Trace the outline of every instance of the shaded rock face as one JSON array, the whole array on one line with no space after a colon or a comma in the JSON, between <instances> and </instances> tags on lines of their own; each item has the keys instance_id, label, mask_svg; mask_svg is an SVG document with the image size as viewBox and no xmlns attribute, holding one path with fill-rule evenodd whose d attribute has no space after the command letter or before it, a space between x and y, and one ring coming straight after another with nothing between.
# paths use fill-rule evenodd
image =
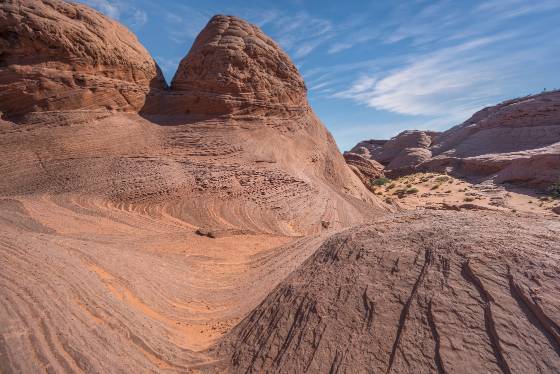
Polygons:
<instances>
[{"instance_id":1,"label":"shaded rock face","mask_svg":"<svg viewBox=\"0 0 560 374\"><path fill-rule=\"evenodd\" d=\"M493 179L499 183L510 182L518 182L540 186L545 186L560 180L560 91L555 91L508 101L501 104L481 110L464 123L439 134L431 134L419 131L408 131L397 136L370 152L370 157L384 164L389 174L399 174L417 171L432 171L452 173L460 177L476 177Z\"/></svg>"},{"instance_id":2,"label":"shaded rock face","mask_svg":"<svg viewBox=\"0 0 560 374\"><path fill-rule=\"evenodd\" d=\"M557 275L560 269L555 259L560 253L560 227L553 222L532 218L520 218L482 211L478 212L423 212L399 216L350 230L327 240L317 252L268 296L266 300L235 328L221 349L229 354L233 372L316 373L320 372L359 373L373 372L394 373L491 373L536 372L551 373L560 371L560 284Z\"/></svg>"},{"instance_id":3,"label":"shaded rock face","mask_svg":"<svg viewBox=\"0 0 560 374\"><path fill-rule=\"evenodd\" d=\"M280 47L257 27L236 17L219 15L213 17L196 39L191 50L181 62L171 84L172 94L165 97L167 106L172 112L183 113L225 114L234 113L240 114L257 113L280 113L294 111L304 111L308 108L305 85L297 69Z\"/></svg>"},{"instance_id":4,"label":"shaded rock face","mask_svg":"<svg viewBox=\"0 0 560 374\"><path fill-rule=\"evenodd\" d=\"M354 173L365 183L369 183L371 179L375 179L380 178L384 176L384 166L374 160L369 159L361 155L349 152L345 152L343 156L346 162Z\"/></svg>"},{"instance_id":5,"label":"shaded rock face","mask_svg":"<svg viewBox=\"0 0 560 374\"><path fill-rule=\"evenodd\" d=\"M158 67L146 50L126 28L86 6L55 0L8 0L0 3L0 110L7 118L35 111L69 110L78 109L108 109L113 110L136 111L144 106L147 92L154 87L164 88L166 84Z\"/></svg>"}]
</instances>

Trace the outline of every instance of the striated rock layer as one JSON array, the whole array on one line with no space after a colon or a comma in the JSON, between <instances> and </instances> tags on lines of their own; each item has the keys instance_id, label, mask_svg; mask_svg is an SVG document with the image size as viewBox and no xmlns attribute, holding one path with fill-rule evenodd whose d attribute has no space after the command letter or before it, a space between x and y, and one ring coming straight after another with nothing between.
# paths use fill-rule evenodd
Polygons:
<instances>
[{"instance_id":1,"label":"striated rock layer","mask_svg":"<svg viewBox=\"0 0 560 374\"><path fill-rule=\"evenodd\" d=\"M287 112L300 112L308 109L305 85L296 68L289 58L274 41L267 36L257 27L235 17L218 15L212 18L208 24L196 39L189 53L181 62L170 86L174 94L166 97L170 110L182 113L202 112L209 114L226 114L234 112L238 114L256 113L269 115Z\"/></svg>"},{"instance_id":2,"label":"striated rock layer","mask_svg":"<svg viewBox=\"0 0 560 374\"><path fill-rule=\"evenodd\" d=\"M486 108L476 113L467 121L442 133L434 133L419 131L406 131L383 143L372 141L359 143L353 152L367 153L369 157L385 165L390 174L398 175L419 171L434 171L447 172L460 176L469 176L494 180L500 183L507 182L519 182L541 186L545 186L560 180L560 90L508 101L493 107Z\"/></svg>"},{"instance_id":3,"label":"striated rock layer","mask_svg":"<svg viewBox=\"0 0 560 374\"><path fill-rule=\"evenodd\" d=\"M5 0L0 5L0 111L10 118L30 112L78 109L100 109L137 111L144 106L147 93L152 88L164 88L166 84L158 67L147 51L127 29L116 22L85 6L57 0Z\"/></svg>"},{"instance_id":4,"label":"striated rock layer","mask_svg":"<svg viewBox=\"0 0 560 374\"><path fill-rule=\"evenodd\" d=\"M281 373L367 373L372 372L395 373L552 373L560 371L560 242L560 222L531 218L522 219L502 214L483 212L419 212L381 219L374 224L357 227L329 238L313 256L283 282L245 319L229 335L220 348L229 358L233 372L246 373L272 372Z\"/></svg>"},{"instance_id":5,"label":"striated rock layer","mask_svg":"<svg viewBox=\"0 0 560 374\"><path fill-rule=\"evenodd\" d=\"M350 168L360 179L366 185L370 183L372 179L380 178L384 176L384 168L381 164L374 160L369 159L359 154L349 152L345 152L343 156L346 162Z\"/></svg>"},{"instance_id":6,"label":"striated rock layer","mask_svg":"<svg viewBox=\"0 0 560 374\"><path fill-rule=\"evenodd\" d=\"M182 372L207 370L221 363L207 351L331 234L387 210L348 168L332 137L308 106L302 79L285 54L255 27L235 17L215 17L203 32L177 74L173 90L166 90L155 63L125 28L84 6L52 0L21 0L0 2L1 55L0 78L0 107L8 120L0 120L0 293L0 372Z\"/></svg>"}]
</instances>

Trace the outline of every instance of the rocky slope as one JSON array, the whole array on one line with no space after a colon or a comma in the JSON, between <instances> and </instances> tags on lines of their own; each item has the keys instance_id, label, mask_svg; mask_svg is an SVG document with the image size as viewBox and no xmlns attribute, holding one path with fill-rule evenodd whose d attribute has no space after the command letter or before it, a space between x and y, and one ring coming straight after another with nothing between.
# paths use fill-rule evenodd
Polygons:
<instances>
[{"instance_id":1,"label":"rocky slope","mask_svg":"<svg viewBox=\"0 0 560 374\"><path fill-rule=\"evenodd\" d=\"M551 373L560 371L560 293L559 268L560 244L557 239L560 232L559 222L487 212L437 213L425 211L381 219L372 224L351 229L327 240L314 255L284 281L244 320L231 333L220 348L228 354L234 372L362 373L371 372L398 373Z\"/></svg>"},{"instance_id":2,"label":"rocky slope","mask_svg":"<svg viewBox=\"0 0 560 374\"><path fill-rule=\"evenodd\" d=\"M0 356L0 372L85 372L89 373L259 371L263 372L338 371L354 372L375 367L397 371L459 371L461 363L476 371L525 370L557 371L558 223L537 218L454 212L381 217L391 209L365 188L359 177L370 178L382 167L358 156L351 171L332 138L308 105L303 80L285 53L256 27L232 16L213 17L181 64L170 88L166 88L155 62L125 28L85 6L54 0L11 0L0 2L0 106L5 115L0 121ZM372 226L361 226L328 240L321 250L292 275L331 235L378 218ZM411 136L413 148L431 147Z\"/></svg>"},{"instance_id":3,"label":"rocky slope","mask_svg":"<svg viewBox=\"0 0 560 374\"><path fill-rule=\"evenodd\" d=\"M366 158L362 155L354 153L349 152L345 152L343 156L346 162L352 171L359 177L362 182L366 184L370 183L372 179L380 178L384 176L384 167L378 162L374 160Z\"/></svg>"},{"instance_id":4,"label":"rocky slope","mask_svg":"<svg viewBox=\"0 0 560 374\"><path fill-rule=\"evenodd\" d=\"M447 172L460 176L470 176L495 180L499 183L508 182L518 182L540 186L545 186L560 180L560 91L555 91L508 101L493 107L486 108L476 113L464 123L442 133L433 133L421 131L407 131L386 142L369 141L358 144L352 151L364 154L366 151L371 158L380 162L397 176L415 171L432 171Z\"/></svg>"},{"instance_id":5,"label":"rocky slope","mask_svg":"<svg viewBox=\"0 0 560 374\"><path fill-rule=\"evenodd\" d=\"M215 366L217 359L204 352L270 293L273 288L312 253L326 236L387 210L347 167L331 136L307 104L304 81L286 55L254 26L234 17L214 16L181 66L170 90L166 89L156 64L128 30L89 8L56 0L0 1L1 70L0 110L4 112L0 127L0 269L0 372L186 372Z\"/></svg>"}]
</instances>

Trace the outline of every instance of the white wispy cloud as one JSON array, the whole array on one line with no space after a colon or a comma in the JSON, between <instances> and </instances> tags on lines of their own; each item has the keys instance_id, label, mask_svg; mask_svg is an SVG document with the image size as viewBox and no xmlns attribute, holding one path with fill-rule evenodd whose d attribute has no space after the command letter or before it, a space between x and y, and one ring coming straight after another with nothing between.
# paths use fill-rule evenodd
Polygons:
<instances>
[{"instance_id":1,"label":"white wispy cloud","mask_svg":"<svg viewBox=\"0 0 560 374\"><path fill-rule=\"evenodd\" d=\"M144 26L148 21L148 16L147 12L126 0L80 0L79 2L87 5L116 20L118 20L126 23L130 26L136 28Z\"/></svg>"},{"instance_id":2,"label":"white wispy cloud","mask_svg":"<svg viewBox=\"0 0 560 374\"><path fill-rule=\"evenodd\" d=\"M212 11L207 11L182 4L175 7L171 10L167 10L162 13L165 21L165 25L164 28L170 40L178 44L182 45L191 43L193 40L205 26L213 15Z\"/></svg>"},{"instance_id":3,"label":"white wispy cloud","mask_svg":"<svg viewBox=\"0 0 560 374\"><path fill-rule=\"evenodd\" d=\"M507 39L515 38L515 34L504 34L499 36L480 38L430 53L419 55L402 68L372 76L363 76L356 80L351 87L335 94L334 97L350 99L376 109L412 116L444 116L456 118L466 116L487 103L488 99L500 93L498 82L502 83L514 73L516 67L522 66L523 62L531 62L532 53L521 53L504 60L499 52L494 53L491 48L483 49Z\"/></svg>"},{"instance_id":4,"label":"white wispy cloud","mask_svg":"<svg viewBox=\"0 0 560 374\"><path fill-rule=\"evenodd\" d=\"M277 11L275 18L269 20L266 24L271 31L273 36L284 49L292 52L295 58L302 58L308 55L320 46L335 36L332 23L331 21L312 16L305 12L300 12L295 15L286 14Z\"/></svg>"},{"instance_id":5,"label":"white wispy cloud","mask_svg":"<svg viewBox=\"0 0 560 374\"><path fill-rule=\"evenodd\" d=\"M119 19L120 15L120 11L119 6L117 3L106 0L83 0L78 2L80 2L92 7L98 10L104 14L110 17L115 19Z\"/></svg>"}]
</instances>

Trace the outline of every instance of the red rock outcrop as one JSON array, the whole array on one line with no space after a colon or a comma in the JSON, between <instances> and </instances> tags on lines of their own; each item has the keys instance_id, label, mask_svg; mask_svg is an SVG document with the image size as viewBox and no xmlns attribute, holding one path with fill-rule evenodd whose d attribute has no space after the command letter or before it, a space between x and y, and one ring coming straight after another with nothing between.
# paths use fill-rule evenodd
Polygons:
<instances>
[{"instance_id":1,"label":"red rock outcrop","mask_svg":"<svg viewBox=\"0 0 560 374\"><path fill-rule=\"evenodd\" d=\"M232 16L217 15L212 18L196 39L190 51L180 64L171 84L171 91L164 93L158 98L163 101L155 104L156 108L146 108L146 112L157 112L157 106L164 106L167 113L178 114L227 115L231 114L242 115L275 115L286 114L291 115L308 111L307 94L305 85L297 69L280 47L256 26Z\"/></svg>"},{"instance_id":2,"label":"red rock outcrop","mask_svg":"<svg viewBox=\"0 0 560 374\"><path fill-rule=\"evenodd\" d=\"M401 133L387 141L370 140L359 143L353 149L366 157L376 161L384 165L389 176L396 176L413 172L418 165L430 159L432 155L430 147L439 133L425 131L409 130Z\"/></svg>"},{"instance_id":3,"label":"red rock outcrop","mask_svg":"<svg viewBox=\"0 0 560 374\"><path fill-rule=\"evenodd\" d=\"M363 183L369 184L372 179L380 178L384 176L384 168L381 164L374 160L369 159L361 155L349 152L345 152L343 155L346 162L354 173L358 176Z\"/></svg>"},{"instance_id":4,"label":"red rock outcrop","mask_svg":"<svg viewBox=\"0 0 560 374\"><path fill-rule=\"evenodd\" d=\"M389 174L399 174L420 171L435 171L452 173L458 176L489 178L501 183L508 182L520 182L544 187L560 179L560 91L555 91L508 101L492 107L486 108L476 113L464 123L439 134L430 134L420 131L406 132L397 136L371 152L370 157L384 164Z\"/></svg>"},{"instance_id":5,"label":"red rock outcrop","mask_svg":"<svg viewBox=\"0 0 560 374\"><path fill-rule=\"evenodd\" d=\"M7 0L0 3L0 111L9 118L35 111L110 109L109 110L137 111L144 106L147 94L151 88L165 88L165 82L157 65L147 51L125 27L86 6L57 0Z\"/></svg>"},{"instance_id":6,"label":"red rock outcrop","mask_svg":"<svg viewBox=\"0 0 560 374\"><path fill-rule=\"evenodd\" d=\"M125 28L84 6L55 1L23 0L0 2L0 23L2 46L0 109L17 123L0 120L0 368L0 372L185 372L208 371L220 363L204 352L260 302L330 234L389 209L350 171L330 134L308 106L303 81L285 54L255 27L235 17L214 17L181 67L189 71L189 78L178 75L174 89L164 89L156 64Z\"/></svg>"},{"instance_id":7,"label":"red rock outcrop","mask_svg":"<svg viewBox=\"0 0 560 374\"><path fill-rule=\"evenodd\" d=\"M470 212L429 212L425 211L381 219L373 224L352 229L328 239L313 256L276 288L261 305L236 327L220 348L229 354L232 371L242 373L274 372L279 373L351 373L379 372L384 373L552 373L560 371L560 298L558 225L536 217L524 218L484 211Z\"/></svg>"},{"instance_id":8,"label":"red rock outcrop","mask_svg":"<svg viewBox=\"0 0 560 374\"><path fill-rule=\"evenodd\" d=\"M360 142L349 151L352 153L359 154L367 158L372 158L372 155L378 153L381 149L389 140L376 140L372 139L370 140L365 140Z\"/></svg>"}]
</instances>

